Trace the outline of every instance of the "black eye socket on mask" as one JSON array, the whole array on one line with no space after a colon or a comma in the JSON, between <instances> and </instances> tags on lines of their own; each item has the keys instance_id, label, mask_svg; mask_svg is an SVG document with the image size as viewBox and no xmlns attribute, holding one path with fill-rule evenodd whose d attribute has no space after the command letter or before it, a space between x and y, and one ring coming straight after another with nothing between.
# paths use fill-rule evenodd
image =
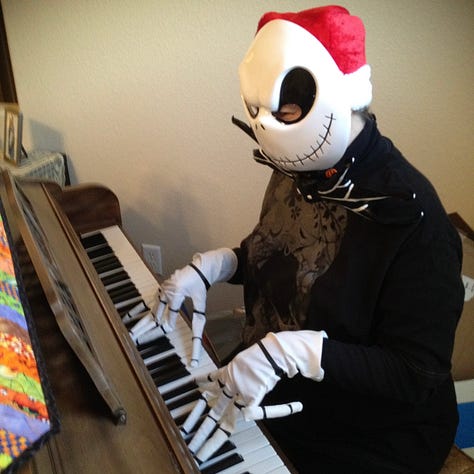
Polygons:
<instances>
[{"instance_id":1,"label":"black eye socket on mask","mask_svg":"<svg viewBox=\"0 0 474 474\"><path fill-rule=\"evenodd\" d=\"M282 83L280 94L280 108L287 104L297 104L301 109L301 114L295 122L304 118L310 110L313 105L316 95L316 83L313 77L306 69L300 68L295 68L288 72Z\"/></svg>"}]
</instances>

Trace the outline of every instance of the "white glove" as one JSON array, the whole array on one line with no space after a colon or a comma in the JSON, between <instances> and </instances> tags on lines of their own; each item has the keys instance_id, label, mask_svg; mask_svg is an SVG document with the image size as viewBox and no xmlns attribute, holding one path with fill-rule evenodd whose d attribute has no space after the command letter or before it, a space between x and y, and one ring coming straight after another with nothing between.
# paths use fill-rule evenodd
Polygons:
<instances>
[{"instance_id":1,"label":"white glove","mask_svg":"<svg viewBox=\"0 0 474 474\"><path fill-rule=\"evenodd\" d=\"M158 296L158 302L154 316L149 316L138 322L130 332L135 340L146 331L159 325L167 333L175 328L177 316L186 296L191 298L193 303L192 329L193 339L193 346L191 360L191 366L198 366L202 345L202 336L206 320L205 312L207 291L212 284L229 280L234 274L237 268L237 256L230 248L221 248L207 252L195 254L190 264L181 269L177 270L161 285Z\"/></svg>"},{"instance_id":2,"label":"white glove","mask_svg":"<svg viewBox=\"0 0 474 474\"><path fill-rule=\"evenodd\" d=\"M320 382L325 376L320 364L322 351L323 338L328 336L324 331L301 330L269 333L260 341L240 353L227 365L208 375L206 380L211 385L204 392L182 427L182 432L186 435L191 432L207 405L213 406L189 444L189 448L199 462L204 462L219 448L234 431L237 419L240 415L247 421L258 419L285 416L302 410L302 403L293 402L286 405L260 406L261 401L267 393L271 391L284 374L291 378L299 372L304 376Z\"/></svg>"}]
</instances>

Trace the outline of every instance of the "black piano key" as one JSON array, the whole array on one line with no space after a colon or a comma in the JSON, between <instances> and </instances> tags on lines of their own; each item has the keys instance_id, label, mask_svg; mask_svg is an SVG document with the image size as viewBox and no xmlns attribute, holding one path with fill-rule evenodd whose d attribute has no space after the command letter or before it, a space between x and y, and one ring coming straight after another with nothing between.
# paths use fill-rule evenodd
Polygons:
<instances>
[{"instance_id":1,"label":"black piano key","mask_svg":"<svg viewBox=\"0 0 474 474\"><path fill-rule=\"evenodd\" d=\"M162 394L162 397L165 401L170 400L184 393L196 390L198 388L197 384L193 381L191 381L181 386Z\"/></svg>"},{"instance_id":2,"label":"black piano key","mask_svg":"<svg viewBox=\"0 0 474 474\"><path fill-rule=\"evenodd\" d=\"M120 262L116 257L112 257L103 260L92 262L94 267L99 275L116 269L119 269L124 268L123 267Z\"/></svg>"},{"instance_id":3,"label":"black piano key","mask_svg":"<svg viewBox=\"0 0 474 474\"><path fill-rule=\"evenodd\" d=\"M175 423L178 427L182 425L183 425L184 421L185 423L187 416L188 418L188 413L184 413L186 414L181 415L178 417L174 418Z\"/></svg>"},{"instance_id":4,"label":"black piano key","mask_svg":"<svg viewBox=\"0 0 474 474\"><path fill-rule=\"evenodd\" d=\"M117 293L113 296L111 296L112 302L116 305L122 302L123 302L140 297L140 296L139 292L135 289L134 290L133 288L126 291Z\"/></svg>"},{"instance_id":5,"label":"black piano key","mask_svg":"<svg viewBox=\"0 0 474 474\"><path fill-rule=\"evenodd\" d=\"M138 319L133 319L131 320L124 323L124 324L127 330L130 331L134 326L137 323ZM129 310L125 310L125 311L121 308L119 309L118 310L119 314L122 318L127 314ZM135 301L134 303L129 306L133 307L136 306L136 305Z\"/></svg>"},{"instance_id":6,"label":"black piano key","mask_svg":"<svg viewBox=\"0 0 474 474\"><path fill-rule=\"evenodd\" d=\"M212 464L213 466L222 462L223 460L218 461L218 463L213 464L213 460L219 457L236 449L236 448L235 444L228 440L214 453L213 453L211 457L207 460L206 459L206 464ZM225 469L234 465L231 460L231 465L225 465ZM205 467L205 469L200 471L202 472L207 472ZM217 472L223 471L219 467ZM209 469L212 466L208 466ZM222 465L219 466L222 467Z\"/></svg>"},{"instance_id":7,"label":"black piano key","mask_svg":"<svg viewBox=\"0 0 474 474\"><path fill-rule=\"evenodd\" d=\"M133 291L133 292L138 293L138 291L133 282L129 282L125 281L108 289L107 291L108 293L112 298L118 295Z\"/></svg>"},{"instance_id":8,"label":"black piano key","mask_svg":"<svg viewBox=\"0 0 474 474\"><path fill-rule=\"evenodd\" d=\"M175 347L170 343L169 339L164 336L156 339L153 345L146 344L144 347L137 346L139 352L142 358L145 359L150 357L172 349Z\"/></svg>"},{"instance_id":9,"label":"black piano key","mask_svg":"<svg viewBox=\"0 0 474 474\"><path fill-rule=\"evenodd\" d=\"M89 248L86 249L86 253L88 254L89 258L92 262L99 260L107 256L112 255L113 255L113 251L108 244L103 244Z\"/></svg>"},{"instance_id":10,"label":"black piano key","mask_svg":"<svg viewBox=\"0 0 474 474\"><path fill-rule=\"evenodd\" d=\"M119 266L118 264L114 262L110 262L109 264L105 264L99 265L93 264L95 269L99 276L100 277L102 277L104 273L109 273L115 271L120 270L124 267Z\"/></svg>"},{"instance_id":11,"label":"black piano key","mask_svg":"<svg viewBox=\"0 0 474 474\"><path fill-rule=\"evenodd\" d=\"M121 262L119 260L115 255L111 254L104 256L100 258L93 259L91 260L94 266L98 271L100 273L102 272L102 268L106 266L110 266L115 265L116 268L122 268Z\"/></svg>"},{"instance_id":12,"label":"black piano key","mask_svg":"<svg viewBox=\"0 0 474 474\"><path fill-rule=\"evenodd\" d=\"M216 474L220 472L244 461L243 457L239 453L234 453L217 462L201 470L201 474Z\"/></svg>"},{"instance_id":13,"label":"black piano key","mask_svg":"<svg viewBox=\"0 0 474 474\"><path fill-rule=\"evenodd\" d=\"M137 347L138 351L141 351L153 346L161 344L166 340L167 342L171 344L169 340L165 335L160 335L162 336L159 336L154 339L144 342L138 342Z\"/></svg>"},{"instance_id":14,"label":"black piano key","mask_svg":"<svg viewBox=\"0 0 474 474\"><path fill-rule=\"evenodd\" d=\"M131 303L134 303L134 307L135 306L140 302L140 295L138 294L139 295L131 296L123 295L112 300L112 301L117 309L118 308L123 305Z\"/></svg>"},{"instance_id":15,"label":"black piano key","mask_svg":"<svg viewBox=\"0 0 474 474\"><path fill-rule=\"evenodd\" d=\"M192 402L196 401L200 398L201 394L202 393L198 390L193 390L195 391L190 392L186 395L166 404L167 407L169 411L171 411L177 408Z\"/></svg>"},{"instance_id":16,"label":"black piano key","mask_svg":"<svg viewBox=\"0 0 474 474\"><path fill-rule=\"evenodd\" d=\"M186 369L185 365L180 361L169 365L157 368L152 371L148 371L153 379L162 379L166 377L170 374L183 371L183 369Z\"/></svg>"},{"instance_id":17,"label":"black piano key","mask_svg":"<svg viewBox=\"0 0 474 474\"><path fill-rule=\"evenodd\" d=\"M89 248L106 243L107 242L105 238L102 233L99 232L88 236L82 237L81 238L81 242L85 249Z\"/></svg>"},{"instance_id":18,"label":"black piano key","mask_svg":"<svg viewBox=\"0 0 474 474\"><path fill-rule=\"evenodd\" d=\"M173 374L189 373L183 363L178 363L166 367L162 367L149 372L152 378L157 381L161 380L165 380L170 377L174 378Z\"/></svg>"},{"instance_id":19,"label":"black piano key","mask_svg":"<svg viewBox=\"0 0 474 474\"><path fill-rule=\"evenodd\" d=\"M147 364L147 368L149 372L166 369L166 367L172 367L178 364L183 365L183 364L179 356L175 353L170 355L159 360L153 362L149 364Z\"/></svg>"},{"instance_id":20,"label":"black piano key","mask_svg":"<svg viewBox=\"0 0 474 474\"><path fill-rule=\"evenodd\" d=\"M88 250L87 252L89 259L93 260L99 257L103 257L109 255L114 255L114 253L112 249L109 245L105 245L94 249Z\"/></svg>"},{"instance_id":21,"label":"black piano key","mask_svg":"<svg viewBox=\"0 0 474 474\"><path fill-rule=\"evenodd\" d=\"M131 281L130 277L126 271L125 270L121 270L112 274L108 275L107 275L101 278L101 280L104 285L104 286L108 286L112 284L118 283L122 281Z\"/></svg>"},{"instance_id":22,"label":"black piano key","mask_svg":"<svg viewBox=\"0 0 474 474\"><path fill-rule=\"evenodd\" d=\"M168 383L175 381L191 374L189 372L184 366L172 371L166 372L165 374L154 377L152 377L155 384L158 387L165 385Z\"/></svg>"},{"instance_id":23,"label":"black piano key","mask_svg":"<svg viewBox=\"0 0 474 474\"><path fill-rule=\"evenodd\" d=\"M136 295L137 294L139 294L138 291L135 286L132 282L123 282L122 284L118 285L113 288L111 288L107 291L112 300L116 297L122 295L132 292Z\"/></svg>"},{"instance_id":24,"label":"black piano key","mask_svg":"<svg viewBox=\"0 0 474 474\"><path fill-rule=\"evenodd\" d=\"M173 370L169 371L163 374L159 374L158 376L152 378L155 383L156 387L160 387L169 383L174 382L191 374L189 372L184 366Z\"/></svg>"},{"instance_id":25,"label":"black piano key","mask_svg":"<svg viewBox=\"0 0 474 474\"><path fill-rule=\"evenodd\" d=\"M237 448L236 447L234 443L229 440L228 440L224 442L224 444L208 459L211 460L233 450Z\"/></svg>"}]
</instances>

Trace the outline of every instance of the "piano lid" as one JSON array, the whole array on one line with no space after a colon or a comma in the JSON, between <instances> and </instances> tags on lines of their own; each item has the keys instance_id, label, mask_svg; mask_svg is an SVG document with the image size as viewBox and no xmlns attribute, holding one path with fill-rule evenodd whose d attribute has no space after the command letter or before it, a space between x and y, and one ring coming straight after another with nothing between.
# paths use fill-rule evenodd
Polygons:
<instances>
[{"instance_id":1,"label":"piano lid","mask_svg":"<svg viewBox=\"0 0 474 474\"><path fill-rule=\"evenodd\" d=\"M11 175L5 173L5 185L16 215L21 234L46 295L63 335L86 369L104 400L107 404L116 423L122 424L126 423L126 411L118 397L115 389L109 381L82 322L74 300L71 295L68 285L63 280L54 256L49 247L49 242L30 202L25 194L12 178Z\"/></svg>"}]
</instances>

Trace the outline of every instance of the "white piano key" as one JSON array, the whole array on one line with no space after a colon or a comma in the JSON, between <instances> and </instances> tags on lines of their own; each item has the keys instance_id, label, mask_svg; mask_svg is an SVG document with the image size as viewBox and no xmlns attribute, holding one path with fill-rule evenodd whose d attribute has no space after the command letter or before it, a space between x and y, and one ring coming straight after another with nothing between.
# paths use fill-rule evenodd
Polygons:
<instances>
[{"instance_id":1,"label":"white piano key","mask_svg":"<svg viewBox=\"0 0 474 474\"><path fill-rule=\"evenodd\" d=\"M268 474L291 474L289 470L286 466L282 464L281 466L268 472ZM257 472L259 471L254 471Z\"/></svg>"},{"instance_id":2,"label":"white piano key","mask_svg":"<svg viewBox=\"0 0 474 474\"><path fill-rule=\"evenodd\" d=\"M124 270L124 268L123 267L120 267L113 269L99 273L98 274L99 278L103 278L107 277Z\"/></svg>"},{"instance_id":3,"label":"white piano key","mask_svg":"<svg viewBox=\"0 0 474 474\"><path fill-rule=\"evenodd\" d=\"M280 467L283 463L281 459L269 444L261 449L243 455L244 461L230 468L223 470L220 474L240 474L247 471L258 473L266 473L276 468ZM238 448L236 452L240 452Z\"/></svg>"},{"instance_id":4,"label":"white piano key","mask_svg":"<svg viewBox=\"0 0 474 474\"><path fill-rule=\"evenodd\" d=\"M154 363L164 359L174 354L179 355L173 348L164 351L143 359L145 364L147 367ZM186 367L186 363L180 358L182 361L184 366Z\"/></svg>"},{"instance_id":5,"label":"white piano key","mask_svg":"<svg viewBox=\"0 0 474 474\"><path fill-rule=\"evenodd\" d=\"M248 442L252 442L256 438L261 437L261 429L255 424L245 429L245 426L241 426L232 436L232 440L238 445L242 445Z\"/></svg>"},{"instance_id":6,"label":"white piano key","mask_svg":"<svg viewBox=\"0 0 474 474\"><path fill-rule=\"evenodd\" d=\"M128 305L133 304L137 304L140 302L141 298L140 296L136 296L126 300L122 301L118 303L114 304L115 308L118 310Z\"/></svg>"},{"instance_id":7,"label":"white piano key","mask_svg":"<svg viewBox=\"0 0 474 474\"><path fill-rule=\"evenodd\" d=\"M133 281L129 278L125 278L125 279L113 283L107 284L105 286L106 291L109 292L121 286L123 283Z\"/></svg>"},{"instance_id":8,"label":"white piano key","mask_svg":"<svg viewBox=\"0 0 474 474\"><path fill-rule=\"evenodd\" d=\"M262 433L258 426L254 426L254 427L246 429L242 429L232 435L231 439L235 442L238 447L238 450L241 455L247 458L249 454L250 454L257 450L260 450L270 445L269 439L262 435ZM256 429L259 435L255 437L255 431Z\"/></svg>"}]
</instances>

